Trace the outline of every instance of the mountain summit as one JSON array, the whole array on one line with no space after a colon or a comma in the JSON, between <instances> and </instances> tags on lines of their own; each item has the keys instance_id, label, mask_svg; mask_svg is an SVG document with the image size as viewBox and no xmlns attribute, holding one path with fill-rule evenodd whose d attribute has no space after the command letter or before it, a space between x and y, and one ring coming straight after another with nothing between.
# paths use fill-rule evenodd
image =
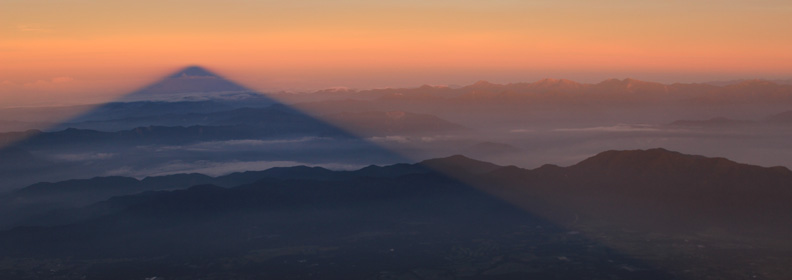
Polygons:
<instances>
[{"instance_id":1,"label":"mountain summit","mask_svg":"<svg viewBox=\"0 0 792 280\"><path fill-rule=\"evenodd\" d=\"M221 77L213 73L202 67L198 66L189 66L167 77L172 79L175 78L221 78Z\"/></svg>"},{"instance_id":2,"label":"mountain summit","mask_svg":"<svg viewBox=\"0 0 792 280\"><path fill-rule=\"evenodd\" d=\"M127 99L144 99L148 100L155 99L166 99L176 97L188 98L192 99L197 98L204 97L209 93L248 92L251 90L226 79L206 69L199 66L189 66L173 73L165 78L127 96Z\"/></svg>"}]
</instances>

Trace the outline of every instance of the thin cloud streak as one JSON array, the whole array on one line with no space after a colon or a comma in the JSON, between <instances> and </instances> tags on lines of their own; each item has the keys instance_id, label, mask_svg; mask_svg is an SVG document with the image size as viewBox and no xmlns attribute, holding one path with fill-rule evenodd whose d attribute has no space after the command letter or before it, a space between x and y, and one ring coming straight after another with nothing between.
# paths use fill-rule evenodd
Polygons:
<instances>
[{"instance_id":1,"label":"thin cloud streak","mask_svg":"<svg viewBox=\"0 0 792 280\"><path fill-rule=\"evenodd\" d=\"M53 29L44 28L39 26L33 25L29 25L19 24L21 25L17 25L17 30L23 32L33 32L46 33L54 31Z\"/></svg>"}]
</instances>

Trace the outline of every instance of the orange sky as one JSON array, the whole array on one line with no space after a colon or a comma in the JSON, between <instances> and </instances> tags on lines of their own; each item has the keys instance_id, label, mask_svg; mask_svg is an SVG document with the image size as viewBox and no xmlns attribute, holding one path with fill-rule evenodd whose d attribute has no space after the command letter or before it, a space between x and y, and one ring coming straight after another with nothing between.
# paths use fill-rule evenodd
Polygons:
<instances>
[{"instance_id":1,"label":"orange sky","mask_svg":"<svg viewBox=\"0 0 792 280\"><path fill-rule=\"evenodd\" d=\"M539 1L494 0L384 1L260 1L246 0L216 1L148 1L6 0L0 3L0 107L40 104L77 103L88 100L108 100L185 65L202 65L263 91L283 89L303 90L337 86L359 87L414 86L422 84L464 84L483 79L499 82L533 81L545 77L568 78L585 82L628 77L665 82L678 81L700 81L741 78L792 78L792 5L787 1L690 0L686 1L575 1L571 0Z\"/></svg>"}]
</instances>

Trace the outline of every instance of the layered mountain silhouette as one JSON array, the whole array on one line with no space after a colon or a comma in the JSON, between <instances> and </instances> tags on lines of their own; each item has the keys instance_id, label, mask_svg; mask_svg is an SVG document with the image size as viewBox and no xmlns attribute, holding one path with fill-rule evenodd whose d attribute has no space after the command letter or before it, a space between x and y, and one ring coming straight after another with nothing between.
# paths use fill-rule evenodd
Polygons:
<instances>
[{"instance_id":1,"label":"layered mountain silhouette","mask_svg":"<svg viewBox=\"0 0 792 280\"><path fill-rule=\"evenodd\" d=\"M359 135L372 136L406 135L421 134L441 134L451 132L465 131L467 128L440 118L434 115L424 114L418 114L400 111L392 111L388 112L374 112L340 113L323 116L323 118L334 123L340 124Z\"/></svg>"},{"instance_id":2,"label":"layered mountain silhouette","mask_svg":"<svg viewBox=\"0 0 792 280\"><path fill-rule=\"evenodd\" d=\"M113 119L96 119L60 124L60 128L75 128L108 131L117 131L149 126L232 126L243 125L261 127L281 126L285 129L297 129L316 126L317 121L313 118L281 104L277 104L264 107L246 107L212 112L171 113L148 115L128 115ZM364 136L398 135L422 133L441 133L466 130L463 126L449 122L434 115L395 111L396 112L340 113L322 116L322 120L327 120L355 133ZM229 107L220 104L215 110ZM139 114L147 110L133 110ZM117 109L112 111L119 114L120 110Z\"/></svg>"},{"instance_id":3,"label":"layered mountain silhouette","mask_svg":"<svg viewBox=\"0 0 792 280\"><path fill-rule=\"evenodd\" d=\"M0 228L12 226L16 222L24 222L28 219L48 213L59 209L81 207L102 201L115 196L130 195L150 191L185 189L192 186L209 184L224 187L231 187L252 183L265 179L308 179L338 181L347 180L360 177L373 177L394 178L411 174L420 174L429 173L432 163L426 164L400 164L388 166L377 166L373 165L354 171L332 171L324 168L300 166L294 167L278 167L260 171L252 171L238 172L216 177L212 177L201 174L179 174L147 177L143 179L117 176L105 177L97 177L89 179L76 179L52 183L46 182L38 183L0 195L0 217L3 217ZM33 219L33 224L40 222ZM28 221L22 224L32 224Z\"/></svg>"},{"instance_id":4,"label":"layered mountain silhouette","mask_svg":"<svg viewBox=\"0 0 792 280\"><path fill-rule=\"evenodd\" d=\"M212 254L237 260L226 265L233 270L217 275L248 275L238 265L252 262L238 256L258 256L256 275L278 276L303 275L309 271L326 276L370 276L385 270L401 275L418 267L445 275L475 277L494 275L508 279L536 276L570 279L600 275L618 275L622 278L673 279L668 275L609 251L576 233L558 227L557 223L594 230L608 225L633 231L661 234L685 232L680 236L694 236L698 232L722 231L715 240L746 237L782 240L791 232L792 171L780 166L769 168L737 163L726 159L689 155L662 149L603 152L569 167L547 165L533 170L497 165L460 156L428 160L420 163L368 167L352 172L303 167L282 168L212 177L195 174L148 178L142 181L130 178L107 178L32 185L4 199L14 201L61 197L84 192L101 193L103 189L119 189L158 190L111 198L84 206L35 215L20 223L30 225L0 232L0 254L7 257L68 258L127 258L140 261L116 264L120 268L180 277L214 270L205 266L191 272L181 265L193 255L214 264ZM88 273L92 275L110 275L70 267L61 273ZM703 265L703 258L690 256L690 264ZM289 252L295 245L313 252ZM145 261L162 254L169 256L156 262ZM530 258L521 259L526 249L533 252ZM759 249L733 249L747 254ZM169 267L165 270L150 266L155 263ZM482 250L471 256L463 250ZM512 206L495 197L505 198ZM766 246L763 241L752 246ZM575 264L564 259L577 259Z\"/></svg>"},{"instance_id":5,"label":"layered mountain silhouette","mask_svg":"<svg viewBox=\"0 0 792 280\"><path fill-rule=\"evenodd\" d=\"M788 99L792 93L789 85L763 80L748 80L726 85L716 85L692 83L680 83L666 84L628 78L624 79L610 79L597 83L580 83L564 79L544 79L529 83L520 83L498 84L482 80L470 85L458 88L427 86L412 88L396 88L365 90L347 90L319 91L314 94L345 96L345 98L368 99L384 98L395 100L404 100L410 98L426 99L430 97L437 98L453 98L462 97L466 98L483 97L497 98L510 97L528 97L541 100L547 98L561 98L570 96L593 97L623 96L625 94L634 94L635 100L671 99L698 100L721 98L725 100L733 98L746 99L744 98L773 97ZM769 100L760 99L755 101L764 102Z\"/></svg>"},{"instance_id":6,"label":"layered mountain silhouette","mask_svg":"<svg viewBox=\"0 0 792 280\"><path fill-rule=\"evenodd\" d=\"M596 83L581 83L560 79L545 79L530 83L499 84L483 81L459 88L429 86L367 90L322 91L298 95L294 99L294 107L323 114L377 111L405 111L424 114L432 114L447 120L475 129L485 129L493 127L550 127L588 125L592 126L619 123L667 124L677 120L706 120L715 116L723 116L733 119L756 119L771 112L787 111L792 105L792 86L763 81L755 81L723 86L692 83L663 84L632 79L611 79Z\"/></svg>"},{"instance_id":7,"label":"layered mountain silhouette","mask_svg":"<svg viewBox=\"0 0 792 280\"><path fill-rule=\"evenodd\" d=\"M0 150L0 158L4 158L0 163L0 168L21 170L22 169L36 167L46 163L46 161L40 158L35 156L26 150L14 147Z\"/></svg>"}]
</instances>

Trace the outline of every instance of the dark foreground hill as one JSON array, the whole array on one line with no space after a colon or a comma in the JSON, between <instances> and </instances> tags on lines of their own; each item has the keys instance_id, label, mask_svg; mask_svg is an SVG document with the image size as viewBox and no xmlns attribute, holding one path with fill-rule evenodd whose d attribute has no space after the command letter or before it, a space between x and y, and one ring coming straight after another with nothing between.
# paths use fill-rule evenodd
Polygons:
<instances>
[{"instance_id":1,"label":"dark foreground hill","mask_svg":"<svg viewBox=\"0 0 792 280\"><path fill-rule=\"evenodd\" d=\"M489 173L487 180L497 186L516 203L537 211L556 211L547 215L587 218L598 221L628 222L632 225L642 225L657 231L677 231L690 232L714 228L746 234L750 232L760 235L782 237L792 232L792 206L788 202L792 197L792 172L784 167L762 167L737 163L726 159L688 155L662 149L629 151L606 151L567 168L548 165L532 170L505 168ZM545 210L540 205L555 205Z\"/></svg>"},{"instance_id":2,"label":"dark foreground hill","mask_svg":"<svg viewBox=\"0 0 792 280\"><path fill-rule=\"evenodd\" d=\"M345 180L267 179L229 189L205 184L184 190L152 192L114 198L71 213L83 217L66 225L46 227L22 227L0 233L0 247L5 260L0 274L4 279L29 278L143 279L150 276L171 279L474 279L482 278L503 279L547 278L568 279L617 277L623 279L670 279L669 274L622 255L578 234L574 234L459 182L434 173L422 173L391 178L358 177Z\"/></svg>"},{"instance_id":3,"label":"dark foreground hill","mask_svg":"<svg viewBox=\"0 0 792 280\"><path fill-rule=\"evenodd\" d=\"M88 206L62 210L36 218L49 226L26 226L0 232L0 275L3 279L70 278L103 279L142 279L155 276L170 279L261 279L341 279L706 279L787 279L792 273L787 265L792 259L792 250L787 241L792 228L792 172L782 167L767 168L736 163L725 159L687 155L662 149L604 152L570 167L546 166L531 170L504 167L459 156L430 160L415 165L371 166L351 173L304 167L274 169L258 173L240 173L234 178L250 182L227 188L231 179L191 176L210 183L172 191L151 191L108 199ZM45 193L55 191L52 185L39 185L18 192Z\"/></svg>"},{"instance_id":4,"label":"dark foreground hill","mask_svg":"<svg viewBox=\"0 0 792 280\"><path fill-rule=\"evenodd\" d=\"M116 176L71 180L52 183L42 182L12 191L0 195L0 229L23 225L47 225L66 222L57 218L63 214L62 209L84 207L117 196L137 194L141 192L184 189L197 185L211 184L224 187L232 187L256 182L263 179L309 179L329 181L341 181L361 177L374 177L393 178L410 174L423 174L429 171L426 166L419 164L399 164L388 166L371 166L355 171L333 171L319 167L298 166L294 167L278 167L260 171L239 172L216 177L212 177L201 174L179 174L148 177L139 180L135 178Z\"/></svg>"}]
</instances>

